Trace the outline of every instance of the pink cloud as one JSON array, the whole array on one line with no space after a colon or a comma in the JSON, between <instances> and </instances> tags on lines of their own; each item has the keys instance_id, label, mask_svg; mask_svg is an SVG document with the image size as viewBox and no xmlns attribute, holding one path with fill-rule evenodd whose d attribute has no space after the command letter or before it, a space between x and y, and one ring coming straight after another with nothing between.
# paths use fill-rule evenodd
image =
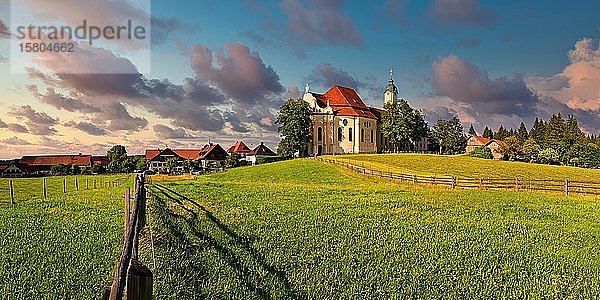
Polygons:
<instances>
[{"instance_id":1,"label":"pink cloud","mask_svg":"<svg viewBox=\"0 0 600 300\"><path fill-rule=\"evenodd\" d=\"M529 76L527 79L528 84L532 90L541 95L547 97L551 97L562 103L566 104L569 108L587 111L600 111L600 46L591 39L587 38L583 38L576 43L573 49L569 51L568 56L571 63L564 68L562 72L549 77L533 76Z\"/></svg>"},{"instance_id":2,"label":"pink cloud","mask_svg":"<svg viewBox=\"0 0 600 300\"><path fill-rule=\"evenodd\" d=\"M497 14L492 10L482 6L479 0L436 0L432 7L427 12L427 14L431 19L435 23L442 29L450 27L465 27L480 26L489 27L496 23L497 18Z\"/></svg>"}]
</instances>

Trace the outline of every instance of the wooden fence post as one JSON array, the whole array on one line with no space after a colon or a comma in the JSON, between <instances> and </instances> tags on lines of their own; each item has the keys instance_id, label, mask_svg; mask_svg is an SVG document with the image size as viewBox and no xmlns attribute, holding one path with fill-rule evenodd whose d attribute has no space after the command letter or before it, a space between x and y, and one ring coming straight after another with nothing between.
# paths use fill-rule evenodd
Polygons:
<instances>
[{"instance_id":1,"label":"wooden fence post","mask_svg":"<svg viewBox=\"0 0 600 300\"><path fill-rule=\"evenodd\" d=\"M10 192L11 204L13 205L15 204L14 200L14 196L13 183L12 179L10 180L9 181L9 186Z\"/></svg>"},{"instance_id":2,"label":"wooden fence post","mask_svg":"<svg viewBox=\"0 0 600 300\"><path fill-rule=\"evenodd\" d=\"M90 179L86 178L86 183L85 187L86 185L86 191L88 189L89 185L89 180Z\"/></svg>"},{"instance_id":3,"label":"wooden fence post","mask_svg":"<svg viewBox=\"0 0 600 300\"><path fill-rule=\"evenodd\" d=\"M564 191L565 195L567 195L568 197L569 193L569 178L566 178L565 181L564 187Z\"/></svg>"},{"instance_id":4,"label":"wooden fence post","mask_svg":"<svg viewBox=\"0 0 600 300\"><path fill-rule=\"evenodd\" d=\"M93 188L96 189L96 181L94 178L93 183Z\"/></svg>"},{"instance_id":5,"label":"wooden fence post","mask_svg":"<svg viewBox=\"0 0 600 300\"><path fill-rule=\"evenodd\" d=\"M46 177L44 177L43 180L43 198L46 199L47 197L47 186Z\"/></svg>"},{"instance_id":6,"label":"wooden fence post","mask_svg":"<svg viewBox=\"0 0 600 300\"><path fill-rule=\"evenodd\" d=\"M151 300L153 292L153 275L151 271L137 260L136 259L132 259L129 266L127 274L126 293L126 300Z\"/></svg>"},{"instance_id":7,"label":"wooden fence post","mask_svg":"<svg viewBox=\"0 0 600 300\"><path fill-rule=\"evenodd\" d=\"M63 178L63 193L66 193L66 178Z\"/></svg>"},{"instance_id":8,"label":"wooden fence post","mask_svg":"<svg viewBox=\"0 0 600 300\"><path fill-rule=\"evenodd\" d=\"M452 179L452 188L453 190L456 186L457 184L457 181L456 176L453 176Z\"/></svg>"},{"instance_id":9,"label":"wooden fence post","mask_svg":"<svg viewBox=\"0 0 600 300\"><path fill-rule=\"evenodd\" d=\"M479 188L482 189L483 189L483 178L480 177L479 180Z\"/></svg>"},{"instance_id":10,"label":"wooden fence post","mask_svg":"<svg viewBox=\"0 0 600 300\"><path fill-rule=\"evenodd\" d=\"M130 189L128 186L125 190L125 213L125 234L126 232L129 224L130 218Z\"/></svg>"},{"instance_id":11,"label":"wooden fence post","mask_svg":"<svg viewBox=\"0 0 600 300\"><path fill-rule=\"evenodd\" d=\"M79 191L78 179L79 178L75 177L75 185L76 191Z\"/></svg>"},{"instance_id":12,"label":"wooden fence post","mask_svg":"<svg viewBox=\"0 0 600 300\"><path fill-rule=\"evenodd\" d=\"M413 184L418 182L417 181L416 175L413 174L412 177L412 182Z\"/></svg>"},{"instance_id":13,"label":"wooden fence post","mask_svg":"<svg viewBox=\"0 0 600 300\"><path fill-rule=\"evenodd\" d=\"M516 191L519 191L520 189L520 179L521 178L517 177L515 179L515 187Z\"/></svg>"}]
</instances>

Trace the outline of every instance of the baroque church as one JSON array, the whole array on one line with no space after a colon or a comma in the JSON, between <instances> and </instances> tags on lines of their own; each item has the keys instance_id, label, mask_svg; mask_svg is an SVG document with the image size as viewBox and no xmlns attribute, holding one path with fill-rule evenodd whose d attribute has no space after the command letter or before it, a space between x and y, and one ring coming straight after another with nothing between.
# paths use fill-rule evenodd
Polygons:
<instances>
[{"instance_id":1,"label":"baroque church","mask_svg":"<svg viewBox=\"0 0 600 300\"><path fill-rule=\"evenodd\" d=\"M383 109L368 107L354 89L336 85L323 94L311 92L307 83L303 99L310 105L312 122L311 133L312 139L309 143L309 155L321 155L355 153L379 153L391 151L392 146L387 137L380 132L380 122ZM398 100L398 90L394 83L392 72L390 70L390 79L384 93L384 103ZM410 145L413 151L427 151L427 138Z\"/></svg>"}]
</instances>

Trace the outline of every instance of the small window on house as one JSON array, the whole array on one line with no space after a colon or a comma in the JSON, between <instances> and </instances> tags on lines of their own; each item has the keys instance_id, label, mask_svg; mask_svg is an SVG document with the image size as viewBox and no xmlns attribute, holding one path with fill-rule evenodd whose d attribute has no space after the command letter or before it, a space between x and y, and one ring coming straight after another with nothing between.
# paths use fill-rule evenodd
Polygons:
<instances>
[{"instance_id":1,"label":"small window on house","mask_svg":"<svg viewBox=\"0 0 600 300\"><path fill-rule=\"evenodd\" d=\"M348 133L348 137L349 141L353 141L353 133L352 128L349 128Z\"/></svg>"},{"instance_id":2,"label":"small window on house","mask_svg":"<svg viewBox=\"0 0 600 300\"><path fill-rule=\"evenodd\" d=\"M318 141L322 141L322 129L323 128L319 127L318 128L317 132L318 130L317 139Z\"/></svg>"},{"instance_id":3,"label":"small window on house","mask_svg":"<svg viewBox=\"0 0 600 300\"><path fill-rule=\"evenodd\" d=\"M361 142L365 142L365 133L364 128L361 128Z\"/></svg>"},{"instance_id":4,"label":"small window on house","mask_svg":"<svg viewBox=\"0 0 600 300\"><path fill-rule=\"evenodd\" d=\"M342 141L343 139L343 131L341 127L339 127L338 130L338 141Z\"/></svg>"},{"instance_id":5,"label":"small window on house","mask_svg":"<svg viewBox=\"0 0 600 300\"><path fill-rule=\"evenodd\" d=\"M373 143L374 141L374 132L371 128L370 133L370 143Z\"/></svg>"}]
</instances>

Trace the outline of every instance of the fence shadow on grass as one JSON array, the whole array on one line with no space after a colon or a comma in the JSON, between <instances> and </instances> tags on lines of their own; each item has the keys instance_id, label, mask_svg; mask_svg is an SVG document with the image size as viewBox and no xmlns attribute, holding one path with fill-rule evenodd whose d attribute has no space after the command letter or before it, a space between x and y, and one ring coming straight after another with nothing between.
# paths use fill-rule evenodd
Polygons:
<instances>
[{"instance_id":1,"label":"fence shadow on grass","mask_svg":"<svg viewBox=\"0 0 600 300\"><path fill-rule=\"evenodd\" d=\"M282 287L285 297L291 299L307 299L306 293L299 291L294 291L284 271L279 270L274 266L268 263L258 251L251 246L251 240L238 234L228 226L224 224L211 212L203 206L195 201L167 187L159 184L155 184L152 191L163 208L168 210L160 198L162 196L176 203L192 217L188 218L169 210L169 214L172 218L180 220L186 223L191 233L197 238L205 242L211 247L217 250L230 266L234 268L245 285L250 291L262 299L272 299L271 293L278 293L276 286L270 287L263 282L256 281L256 278L261 278L259 270L255 269L248 265L243 263L242 259L244 254L236 254L235 247L243 249L250 258L262 269L267 271L269 275L276 279ZM206 218L220 230L234 241L233 247L229 247L224 243L219 242L217 239L204 232L199 229L201 218L196 211L187 207L184 203L189 203L204 213ZM180 231L173 234L185 235ZM172 229L177 227L172 225Z\"/></svg>"}]
</instances>

